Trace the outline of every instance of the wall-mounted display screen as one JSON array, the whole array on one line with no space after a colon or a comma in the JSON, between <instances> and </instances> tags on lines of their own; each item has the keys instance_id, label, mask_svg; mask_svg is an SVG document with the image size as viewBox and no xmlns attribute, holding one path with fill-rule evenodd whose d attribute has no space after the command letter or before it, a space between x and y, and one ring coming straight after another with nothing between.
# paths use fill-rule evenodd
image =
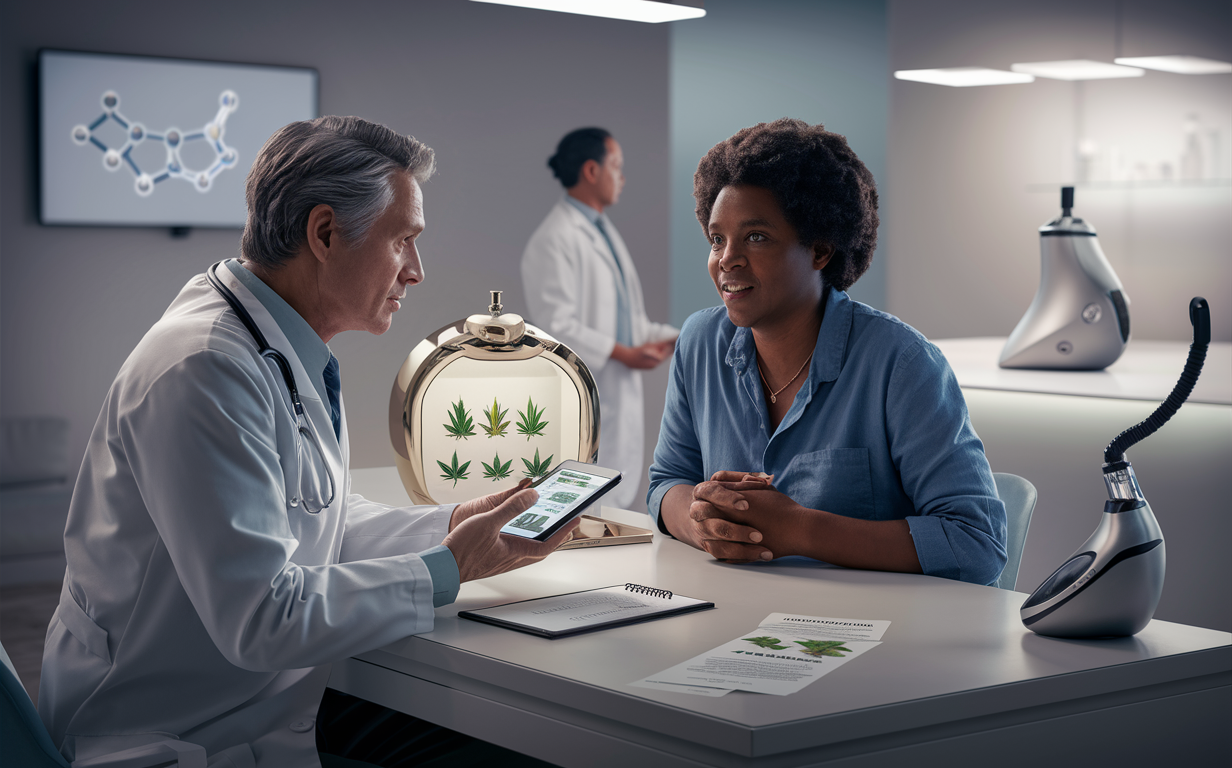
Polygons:
<instances>
[{"instance_id":1,"label":"wall-mounted display screen","mask_svg":"<svg viewBox=\"0 0 1232 768\"><path fill-rule=\"evenodd\" d=\"M244 183L250 165L267 138L287 123L317 117L318 73L310 69L45 50L40 52L40 217L43 224L89 225L243 227L246 217Z\"/></svg>"}]
</instances>

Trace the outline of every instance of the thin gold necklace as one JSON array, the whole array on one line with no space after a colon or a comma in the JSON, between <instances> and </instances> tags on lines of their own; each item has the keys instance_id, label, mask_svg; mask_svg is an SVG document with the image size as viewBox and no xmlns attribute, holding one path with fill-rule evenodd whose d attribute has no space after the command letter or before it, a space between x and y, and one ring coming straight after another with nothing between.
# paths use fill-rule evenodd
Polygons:
<instances>
[{"instance_id":1,"label":"thin gold necklace","mask_svg":"<svg viewBox=\"0 0 1232 768\"><path fill-rule=\"evenodd\" d=\"M760 365L760 360L756 361L760 376L767 389L772 391L770 393L771 404L777 403L777 395L793 383L800 375L811 360L813 353L811 353L792 378L782 387L775 392L766 379Z\"/></svg>"}]
</instances>

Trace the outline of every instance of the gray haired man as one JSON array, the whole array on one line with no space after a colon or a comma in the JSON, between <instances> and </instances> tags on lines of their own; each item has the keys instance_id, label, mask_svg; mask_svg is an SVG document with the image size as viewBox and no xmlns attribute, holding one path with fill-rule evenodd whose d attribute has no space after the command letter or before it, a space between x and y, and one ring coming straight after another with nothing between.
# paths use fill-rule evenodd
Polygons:
<instances>
[{"instance_id":1,"label":"gray haired man","mask_svg":"<svg viewBox=\"0 0 1232 768\"><path fill-rule=\"evenodd\" d=\"M421 187L434 170L433 151L414 139L357 118L327 117L285 126L260 150L247 181L248 220L238 260L223 261L191 279L124 363L104 401L75 488L64 541L68 564L61 600L47 632L39 710L57 747L71 761L128 749L206 752L211 766L311 766L318 763L314 722L329 673L329 663L432 628L434 607L454 600L460 583L527 565L549 554L570 531L543 543L498 535L499 528L534 503L536 491L516 488L456 506L391 508L350 494L347 431L337 362L326 344L343 330L383 333L423 272L416 243L425 226Z\"/></svg>"}]
</instances>

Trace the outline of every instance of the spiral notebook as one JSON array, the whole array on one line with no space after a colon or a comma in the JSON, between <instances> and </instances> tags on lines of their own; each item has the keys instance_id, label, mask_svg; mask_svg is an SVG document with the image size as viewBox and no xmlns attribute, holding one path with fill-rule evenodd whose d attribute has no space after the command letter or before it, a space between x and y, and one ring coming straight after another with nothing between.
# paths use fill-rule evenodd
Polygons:
<instances>
[{"instance_id":1,"label":"spiral notebook","mask_svg":"<svg viewBox=\"0 0 1232 768\"><path fill-rule=\"evenodd\" d=\"M652 620L715 607L714 603L674 594L669 591L629 583L620 585L516 602L479 610L458 612L461 617L550 638L556 638Z\"/></svg>"}]
</instances>

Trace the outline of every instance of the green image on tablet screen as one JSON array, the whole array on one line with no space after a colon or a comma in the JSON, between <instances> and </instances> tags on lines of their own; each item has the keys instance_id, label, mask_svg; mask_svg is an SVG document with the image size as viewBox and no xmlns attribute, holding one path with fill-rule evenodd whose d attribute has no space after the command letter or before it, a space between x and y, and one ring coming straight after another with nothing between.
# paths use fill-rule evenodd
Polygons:
<instances>
[{"instance_id":1,"label":"green image on tablet screen","mask_svg":"<svg viewBox=\"0 0 1232 768\"><path fill-rule=\"evenodd\" d=\"M560 471L537 488L540 495L537 503L505 526L503 532L530 538L542 533L570 513L606 484L607 478L576 471Z\"/></svg>"}]
</instances>

